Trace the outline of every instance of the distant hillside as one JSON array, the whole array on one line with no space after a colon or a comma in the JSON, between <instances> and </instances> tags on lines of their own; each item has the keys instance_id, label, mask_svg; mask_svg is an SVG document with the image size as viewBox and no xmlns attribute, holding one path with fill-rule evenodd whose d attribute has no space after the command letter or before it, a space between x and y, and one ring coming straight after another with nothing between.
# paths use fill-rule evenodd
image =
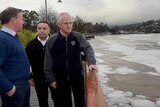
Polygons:
<instances>
[{"instance_id":1,"label":"distant hillside","mask_svg":"<svg viewBox=\"0 0 160 107\"><path fill-rule=\"evenodd\" d=\"M145 22L132 24L128 25L119 26L119 33L160 33L160 19L158 20L150 20Z\"/></svg>"}]
</instances>

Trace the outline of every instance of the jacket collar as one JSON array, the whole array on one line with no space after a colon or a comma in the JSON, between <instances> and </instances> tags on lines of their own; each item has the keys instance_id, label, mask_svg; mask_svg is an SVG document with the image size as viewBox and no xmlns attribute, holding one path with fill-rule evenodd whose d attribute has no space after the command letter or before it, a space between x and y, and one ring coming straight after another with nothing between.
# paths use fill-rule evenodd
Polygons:
<instances>
[{"instance_id":1,"label":"jacket collar","mask_svg":"<svg viewBox=\"0 0 160 107\"><path fill-rule=\"evenodd\" d=\"M60 39L66 38L65 37L65 35L64 37L60 31L58 34ZM66 37L69 38L73 38L73 32L72 32Z\"/></svg>"}]
</instances>

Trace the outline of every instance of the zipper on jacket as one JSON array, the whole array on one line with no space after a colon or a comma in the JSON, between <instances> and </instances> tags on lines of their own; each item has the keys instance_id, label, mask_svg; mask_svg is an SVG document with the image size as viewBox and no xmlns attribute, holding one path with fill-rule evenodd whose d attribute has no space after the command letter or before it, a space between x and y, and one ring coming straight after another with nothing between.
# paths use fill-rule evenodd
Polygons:
<instances>
[{"instance_id":1,"label":"zipper on jacket","mask_svg":"<svg viewBox=\"0 0 160 107\"><path fill-rule=\"evenodd\" d=\"M70 80L69 76L68 63L68 46L67 37L65 38L66 42L66 67L67 75L67 79Z\"/></svg>"}]
</instances>

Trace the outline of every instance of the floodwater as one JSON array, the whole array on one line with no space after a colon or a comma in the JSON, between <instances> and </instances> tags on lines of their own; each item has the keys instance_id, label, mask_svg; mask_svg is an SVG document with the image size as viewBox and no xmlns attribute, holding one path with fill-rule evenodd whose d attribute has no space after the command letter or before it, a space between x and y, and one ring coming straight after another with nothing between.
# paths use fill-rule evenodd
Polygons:
<instances>
[{"instance_id":1,"label":"floodwater","mask_svg":"<svg viewBox=\"0 0 160 107\"><path fill-rule=\"evenodd\" d=\"M126 92L130 91L129 92L133 93L132 97L136 96L137 95L141 95L146 96L146 99L155 102L159 97L160 99L160 34L135 34L131 35L112 35L96 36L96 38L91 40L90 41L97 55L97 60L98 58L97 65L99 66L103 65L107 65L105 69L106 70L107 86L113 88L114 90L118 90ZM109 99L107 103L111 103ZM103 93L107 95L109 94Z\"/></svg>"}]
</instances>

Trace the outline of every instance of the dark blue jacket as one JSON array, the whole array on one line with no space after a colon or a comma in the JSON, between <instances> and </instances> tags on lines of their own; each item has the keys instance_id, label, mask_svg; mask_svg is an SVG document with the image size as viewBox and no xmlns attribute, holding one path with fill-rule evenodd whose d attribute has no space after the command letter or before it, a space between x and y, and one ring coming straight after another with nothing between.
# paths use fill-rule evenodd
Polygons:
<instances>
[{"instance_id":1,"label":"dark blue jacket","mask_svg":"<svg viewBox=\"0 0 160 107\"><path fill-rule=\"evenodd\" d=\"M60 82L63 81L69 80L73 80L81 78L84 73L81 56L81 52L83 51L84 52L86 56L86 60L87 60L89 65L92 64L96 64L96 61L94 56L94 52L90 44L89 43L81 33L75 32L71 32L69 36L67 37L62 36L61 33L58 33L53 36L48 40L46 44L45 57L44 70L46 74L46 76L49 82L51 83L54 81Z\"/></svg>"},{"instance_id":2,"label":"dark blue jacket","mask_svg":"<svg viewBox=\"0 0 160 107\"><path fill-rule=\"evenodd\" d=\"M29 62L24 49L19 40L15 37L11 35L10 34L0 30L0 92L7 92L13 88L13 85L17 86L19 85L23 85L28 83L29 73Z\"/></svg>"}]
</instances>

